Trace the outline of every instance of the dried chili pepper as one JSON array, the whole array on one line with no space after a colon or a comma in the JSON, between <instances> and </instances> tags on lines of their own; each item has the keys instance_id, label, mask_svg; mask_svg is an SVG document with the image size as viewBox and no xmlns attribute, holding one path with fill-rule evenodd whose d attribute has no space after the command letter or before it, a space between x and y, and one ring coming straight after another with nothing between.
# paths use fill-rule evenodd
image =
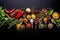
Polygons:
<instances>
[{"instance_id":1,"label":"dried chili pepper","mask_svg":"<svg viewBox=\"0 0 60 40\"><path fill-rule=\"evenodd\" d=\"M10 16L14 16L14 14L16 14L19 10L20 9L16 9L15 11L10 14Z\"/></svg>"},{"instance_id":2,"label":"dried chili pepper","mask_svg":"<svg viewBox=\"0 0 60 40\"><path fill-rule=\"evenodd\" d=\"M17 19L23 15L23 11L20 10L16 16L14 17Z\"/></svg>"},{"instance_id":3,"label":"dried chili pepper","mask_svg":"<svg viewBox=\"0 0 60 40\"><path fill-rule=\"evenodd\" d=\"M11 13L16 9L14 8L11 10L10 11L5 8L5 12L7 13Z\"/></svg>"},{"instance_id":4,"label":"dried chili pepper","mask_svg":"<svg viewBox=\"0 0 60 40\"><path fill-rule=\"evenodd\" d=\"M13 13L11 12L15 11L15 9L14 7L11 11L10 9L10 13Z\"/></svg>"},{"instance_id":5,"label":"dried chili pepper","mask_svg":"<svg viewBox=\"0 0 60 40\"><path fill-rule=\"evenodd\" d=\"M5 8L5 12L8 13L10 12Z\"/></svg>"}]
</instances>

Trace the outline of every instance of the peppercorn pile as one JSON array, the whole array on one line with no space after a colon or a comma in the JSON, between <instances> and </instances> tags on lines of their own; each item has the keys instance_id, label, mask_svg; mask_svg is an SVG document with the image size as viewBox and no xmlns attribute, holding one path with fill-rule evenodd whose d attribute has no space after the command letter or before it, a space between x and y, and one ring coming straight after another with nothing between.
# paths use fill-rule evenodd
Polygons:
<instances>
[{"instance_id":1,"label":"peppercorn pile","mask_svg":"<svg viewBox=\"0 0 60 40\"><path fill-rule=\"evenodd\" d=\"M13 27L15 27L18 31L26 29L43 29L46 28L51 29L55 26L53 25L56 25L58 29L60 25L60 16L58 15L60 15L57 11L56 13L53 9L48 9L48 10L44 8L43 8L40 10L36 10L33 8L29 9L31 8L22 9L18 9L14 8L10 10L5 9L7 8L3 9L3 7L0 7L0 28L4 26L7 26L8 28L9 29Z\"/></svg>"}]
</instances>

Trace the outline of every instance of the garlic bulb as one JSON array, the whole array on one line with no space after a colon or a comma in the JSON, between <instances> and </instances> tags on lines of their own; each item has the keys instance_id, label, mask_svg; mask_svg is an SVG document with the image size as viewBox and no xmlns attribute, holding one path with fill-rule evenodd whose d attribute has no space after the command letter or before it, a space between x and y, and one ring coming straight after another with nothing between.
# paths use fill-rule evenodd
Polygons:
<instances>
[{"instance_id":1,"label":"garlic bulb","mask_svg":"<svg viewBox=\"0 0 60 40\"><path fill-rule=\"evenodd\" d=\"M31 12L31 9L30 8L26 8L26 12L29 13Z\"/></svg>"},{"instance_id":2,"label":"garlic bulb","mask_svg":"<svg viewBox=\"0 0 60 40\"><path fill-rule=\"evenodd\" d=\"M30 19L30 23L31 23L33 29L33 24L34 20L32 19Z\"/></svg>"},{"instance_id":3,"label":"garlic bulb","mask_svg":"<svg viewBox=\"0 0 60 40\"><path fill-rule=\"evenodd\" d=\"M30 22L33 23L35 21L32 19L30 19Z\"/></svg>"}]
</instances>

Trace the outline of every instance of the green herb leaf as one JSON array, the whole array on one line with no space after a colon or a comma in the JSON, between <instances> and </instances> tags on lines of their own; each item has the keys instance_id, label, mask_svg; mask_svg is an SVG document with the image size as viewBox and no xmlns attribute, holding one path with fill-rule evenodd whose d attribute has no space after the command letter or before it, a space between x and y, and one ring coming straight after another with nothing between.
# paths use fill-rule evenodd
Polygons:
<instances>
[{"instance_id":1,"label":"green herb leaf","mask_svg":"<svg viewBox=\"0 0 60 40\"><path fill-rule=\"evenodd\" d=\"M52 14L54 10L52 10L52 9L48 11L48 15L52 15Z\"/></svg>"}]
</instances>

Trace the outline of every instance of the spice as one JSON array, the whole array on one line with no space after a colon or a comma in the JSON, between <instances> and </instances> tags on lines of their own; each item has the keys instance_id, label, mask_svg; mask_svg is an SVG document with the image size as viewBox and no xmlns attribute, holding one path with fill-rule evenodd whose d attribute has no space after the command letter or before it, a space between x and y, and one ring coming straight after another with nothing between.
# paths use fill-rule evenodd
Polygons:
<instances>
[{"instance_id":1,"label":"spice","mask_svg":"<svg viewBox=\"0 0 60 40\"><path fill-rule=\"evenodd\" d=\"M54 19L58 19L59 17L59 16L58 12L54 12L52 15L52 16Z\"/></svg>"},{"instance_id":2,"label":"spice","mask_svg":"<svg viewBox=\"0 0 60 40\"><path fill-rule=\"evenodd\" d=\"M23 19L24 23L27 23L29 21L25 18Z\"/></svg>"},{"instance_id":3,"label":"spice","mask_svg":"<svg viewBox=\"0 0 60 40\"><path fill-rule=\"evenodd\" d=\"M15 11L15 9L14 7L11 11L10 9L10 13L13 13L11 12Z\"/></svg>"},{"instance_id":4,"label":"spice","mask_svg":"<svg viewBox=\"0 0 60 40\"><path fill-rule=\"evenodd\" d=\"M21 18L20 17L19 22L23 22L23 18Z\"/></svg>"},{"instance_id":5,"label":"spice","mask_svg":"<svg viewBox=\"0 0 60 40\"><path fill-rule=\"evenodd\" d=\"M35 26L36 29L38 23L38 19L37 18L34 20Z\"/></svg>"},{"instance_id":6,"label":"spice","mask_svg":"<svg viewBox=\"0 0 60 40\"><path fill-rule=\"evenodd\" d=\"M5 12L10 14L11 13L16 10L15 9L14 7L11 11L10 9L10 11L5 8Z\"/></svg>"},{"instance_id":7,"label":"spice","mask_svg":"<svg viewBox=\"0 0 60 40\"><path fill-rule=\"evenodd\" d=\"M27 28L30 29L31 28L31 24L29 23L27 23Z\"/></svg>"},{"instance_id":8,"label":"spice","mask_svg":"<svg viewBox=\"0 0 60 40\"><path fill-rule=\"evenodd\" d=\"M22 31L23 30L25 29L25 25L22 24L21 27Z\"/></svg>"},{"instance_id":9,"label":"spice","mask_svg":"<svg viewBox=\"0 0 60 40\"><path fill-rule=\"evenodd\" d=\"M41 23L41 25L40 23L38 28L40 29L43 29L45 25Z\"/></svg>"},{"instance_id":10,"label":"spice","mask_svg":"<svg viewBox=\"0 0 60 40\"><path fill-rule=\"evenodd\" d=\"M5 12L7 13L11 13L6 9L5 7Z\"/></svg>"},{"instance_id":11,"label":"spice","mask_svg":"<svg viewBox=\"0 0 60 40\"><path fill-rule=\"evenodd\" d=\"M37 18L33 21L36 23L38 23L38 19Z\"/></svg>"},{"instance_id":12,"label":"spice","mask_svg":"<svg viewBox=\"0 0 60 40\"><path fill-rule=\"evenodd\" d=\"M35 19L36 17L35 13L34 15L33 13L31 16L32 19Z\"/></svg>"},{"instance_id":13,"label":"spice","mask_svg":"<svg viewBox=\"0 0 60 40\"><path fill-rule=\"evenodd\" d=\"M51 23L49 23L48 26L49 29L52 29L53 28L53 24Z\"/></svg>"},{"instance_id":14,"label":"spice","mask_svg":"<svg viewBox=\"0 0 60 40\"><path fill-rule=\"evenodd\" d=\"M21 11L18 11L18 13L15 17L16 19L20 18L23 14L23 11L19 10Z\"/></svg>"},{"instance_id":15,"label":"spice","mask_svg":"<svg viewBox=\"0 0 60 40\"><path fill-rule=\"evenodd\" d=\"M55 24L56 24L55 20L53 19L51 19L51 22Z\"/></svg>"},{"instance_id":16,"label":"spice","mask_svg":"<svg viewBox=\"0 0 60 40\"><path fill-rule=\"evenodd\" d=\"M43 23L42 22L42 18L39 18L39 24Z\"/></svg>"},{"instance_id":17,"label":"spice","mask_svg":"<svg viewBox=\"0 0 60 40\"><path fill-rule=\"evenodd\" d=\"M19 30L20 30L21 25L18 23L16 27L18 31Z\"/></svg>"},{"instance_id":18,"label":"spice","mask_svg":"<svg viewBox=\"0 0 60 40\"><path fill-rule=\"evenodd\" d=\"M38 14L37 15L38 18L43 18L44 16L44 14L40 13Z\"/></svg>"},{"instance_id":19,"label":"spice","mask_svg":"<svg viewBox=\"0 0 60 40\"><path fill-rule=\"evenodd\" d=\"M20 24L24 23L23 22L23 18L20 18L19 21Z\"/></svg>"},{"instance_id":20,"label":"spice","mask_svg":"<svg viewBox=\"0 0 60 40\"><path fill-rule=\"evenodd\" d=\"M45 24L45 28L47 28L47 25L48 19L49 18L45 17L44 16L43 21Z\"/></svg>"},{"instance_id":21,"label":"spice","mask_svg":"<svg viewBox=\"0 0 60 40\"><path fill-rule=\"evenodd\" d=\"M42 13L45 15L47 15L47 10L44 8L42 8Z\"/></svg>"},{"instance_id":22,"label":"spice","mask_svg":"<svg viewBox=\"0 0 60 40\"><path fill-rule=\"evenodd\" d=\"M26 25L27 28L27 25L28 19L24 18L23 20Z\"/></svg>"},{"instance_id":23,"label":"spice","mask_svg":"<svg viewBox=\"0 0 60 40\"><path fill-rule=\"evenodd\" d=\"M51 16L47 15L46 16L48 19L49 21L51 18Z\"/></svg>"},{"instance_id":24,"label":"spice","mask_svg":"<svg viewBox=\"0 0 60 40\"><path fill-rule=\"evenodd\" d=\"M34 12L35 14L35 9L33 7L31 10L32 15Z\"/></svg>"},{"instance_id":25,"label":"spice","mask_svg":"<svg viewBox=\"0 0 60 40\"><path fill-rule=\"evenodd\" d=\"M43 20L44 23L47 23L48 19L47 17L44 17Z\"/></svg>"},{"instance_id":26,"label":"spice","mask_svg":"<svg viewBox=\"0 0 60 40\"><path fill-rule=\"evenodd\" d=\"M27 19L31 19L31 16L29 15L27 15Z\"/></svg>"},{"instance_id":27,"label":"spice","mask_svg":"<svg viewBox=\"0 0 60 40\"><path fill-rule=\"evenodd\" d=\"M10 14L10 16L12 16L13 17L19 10L20 9L16 9L15 11Z\"/></svg>"}]
</instances>

